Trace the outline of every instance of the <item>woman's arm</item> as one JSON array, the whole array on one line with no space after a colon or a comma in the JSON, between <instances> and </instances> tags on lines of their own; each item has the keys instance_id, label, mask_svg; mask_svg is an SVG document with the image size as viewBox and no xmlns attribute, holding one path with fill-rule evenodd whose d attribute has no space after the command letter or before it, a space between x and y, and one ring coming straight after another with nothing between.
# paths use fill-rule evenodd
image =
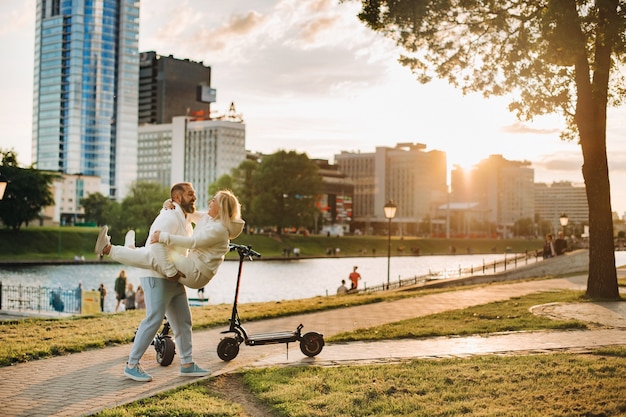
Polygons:
<instances>
[{"instance_id":1,"label":"woman's arm","mask_svg":"<svg viewBox=\"0 0 626 417\"><path fill-rule=\"evenodd\" d=\"M192 236L190 237L175 235L165 232L160 232L158 239L160 243L177 246L189 249L206 248L228 241L228 232L220 223L215 223L208 227L204 227L199 230L195 230Z\"/></svg>"}]
</instances>

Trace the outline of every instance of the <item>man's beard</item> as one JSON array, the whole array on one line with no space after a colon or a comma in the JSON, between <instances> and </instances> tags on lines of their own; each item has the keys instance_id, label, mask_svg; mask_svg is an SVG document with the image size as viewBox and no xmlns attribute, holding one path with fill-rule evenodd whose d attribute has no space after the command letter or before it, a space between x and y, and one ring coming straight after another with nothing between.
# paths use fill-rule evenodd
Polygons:
<instances>
[{"instance_id":1,"label":"man's beard","mask_svg":"<svg viewBox=\"0 0 626 417\"><path fill-rule=\"evenodd\" d=\"M180 204L180 205L184 212L188 214L196 212L195 211L194 201L182 201Z\"/></svg>"}]
</instances>

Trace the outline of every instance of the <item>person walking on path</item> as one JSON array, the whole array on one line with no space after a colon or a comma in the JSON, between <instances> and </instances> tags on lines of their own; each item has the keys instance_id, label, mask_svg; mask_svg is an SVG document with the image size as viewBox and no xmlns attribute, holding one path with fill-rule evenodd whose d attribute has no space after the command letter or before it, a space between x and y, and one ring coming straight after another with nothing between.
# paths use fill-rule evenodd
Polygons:
<instances>
[{"instance_id":1,"label":"person walking on path","mask_svg":"<svg viewBox=\"0 0 626 417\"><path fill-rule=\"evenodd\" d=\"M117 313L121 304L125 300L126 296L126 292L127 276L125 270L121 270L118 276L115 281L114 286L114 290L116 294L117 303L115 308L115 312Z\"/></svg>"},{"instance_id":2,"label":"person walking on path","mask_svg":"<svg viewBox=\"0 0 626 417\"><path fill-rule=\"evenodd\" d=\"M349 278L351 282L351 286L350 290L356 290L358 286L358 282L361 278L361 275L357 272L358 266L353 266L353 271L349 274Z\"/></svg>"},{"instance_id":3,"label":"person walking on path","mask_svg":"<svg viewBox=\"0 0 626 417\"><path fill-rule=\"evenodd\" d=\"M179 375L187 377L200 377L209 375L210 371L200 368L192 359L192 320L185 287L177 281L183 275L177 271L175 275L166 277L152 268L140 279L144 292L146 307L146 317L142 320L136 333L124 372L125 376L138 382L149 382L153 377L143 370L140 364L140 360L152 342L166 316L172 328L181 365ZM195 212L196 193L191 183L177 183L170 190L171 199L175 206L173 210L162 210L151 225L150 236L158 229L172 235L191 236L193 229L188 215ZM105 247L111 247L109 238L106 233L107 229L103 228L97 240L95 249L96 253L103 253ZM147 246L154 246L153 250L158 259L163 262L167 259L167 250L163 244L147 242ZM182 256L186 255L186 250L173 247L171 252L177 252Z\"/></svg>"}]
</instances>

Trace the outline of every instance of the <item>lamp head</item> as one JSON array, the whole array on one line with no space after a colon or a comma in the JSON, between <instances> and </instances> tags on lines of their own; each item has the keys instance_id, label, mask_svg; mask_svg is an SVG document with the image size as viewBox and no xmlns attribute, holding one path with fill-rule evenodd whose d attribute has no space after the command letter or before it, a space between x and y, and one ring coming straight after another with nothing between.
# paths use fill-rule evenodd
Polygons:
<instances>
[{"instance_id":1,"label":"lamp head","mask_svg":"<svg viewBox=\"0 0 626 417\"><path fill-rule=\"evenodd\" d=\"M569 218L568 217L566 213L562 213L560 216L559 220L562 227L563 227L567 226Z\"/></svg>"},{"instance_id":2,"label":"lamp head","mask_svg":"<svg viewBox=\"0 0 626 417\"><path fill-rule=\"evenodd\" d=\"M396 213L397 207L393 202L393 200L389 200L384 206L384 212L386 219L390 219L394 218Z\"/></svg>"}]
</instances>

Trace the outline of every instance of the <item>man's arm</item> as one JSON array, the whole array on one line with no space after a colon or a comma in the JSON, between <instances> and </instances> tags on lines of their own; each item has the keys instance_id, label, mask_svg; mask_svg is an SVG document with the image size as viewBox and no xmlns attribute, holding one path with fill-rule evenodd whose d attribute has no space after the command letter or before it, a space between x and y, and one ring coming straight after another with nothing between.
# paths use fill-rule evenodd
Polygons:
<instances>
[{"instance_id":1,"label":"man's arm","mask_svg":"<svg viewBox=\"0 0 626 417\"><path fill-rule=\"evenodd\" d=\"M165 244L160 243L147 244L154 245L151 249L157 263L168 278L172 280L177 280L181 275L174 265ZM176 210L162 210L153 223L150 229L150 235L156 230L166 230L170 233L175 234L180 234L179 225L179 220L177 216Z\"/></svg>"}]
</instances>

